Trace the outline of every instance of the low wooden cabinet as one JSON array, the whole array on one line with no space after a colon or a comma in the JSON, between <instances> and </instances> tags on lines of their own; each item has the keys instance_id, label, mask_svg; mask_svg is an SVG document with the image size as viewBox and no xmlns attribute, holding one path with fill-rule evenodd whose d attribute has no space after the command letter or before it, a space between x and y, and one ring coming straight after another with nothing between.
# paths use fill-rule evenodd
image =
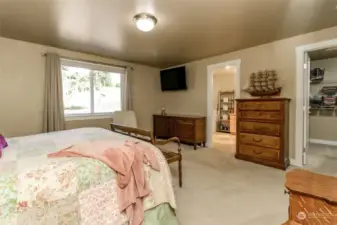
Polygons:
<instances>
[{"instance_id":1,"label":"low wooden cabinet","mask_svg":"<svg viewBox=\"0 0 337 225\"><path fill-rule=\"evenodd\" d=\"M170 122L166 117L162 116L154 116L153 119L153 123L154 127L153 132L154 132L154 136L159 137L168 138L174 136L170 136Z\"/></svg>"},{"instance_id":2,"label":"low wooden cabinet","mask_svg":"<svg viewBox=\"0 0 337 225\"><path fill-rule=\"evenodd\" d=\"M206 117L200 116L195 116L173 115L153 115L153 128L154 136L158 138L163 138L178 137L181 142L189 143L194 145L195 150L199 144L205 146L206 136L205 131L206 133Z\"/></svg>"},{"instance_id":3,"label":"low wooden cabinet","mask_svg":"<svg viewBox=\"0 0 337 225\"><path fill-rule=\"evenodd\" d=\"M253 162L265 165L282 169L286 169L289 165L288 150L288 135L289 131L288 122L289 99L283 98L272 98L260 99L237 99L237 141L236 158Z\"/></svg>"}]
</instances>

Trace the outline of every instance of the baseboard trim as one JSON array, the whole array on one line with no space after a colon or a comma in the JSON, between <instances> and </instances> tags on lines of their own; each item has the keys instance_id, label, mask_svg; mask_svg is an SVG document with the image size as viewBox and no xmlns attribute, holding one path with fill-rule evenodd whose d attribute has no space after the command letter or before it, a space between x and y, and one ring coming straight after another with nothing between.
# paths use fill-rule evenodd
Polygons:
<instances>
[{"instance_id":1,"label":"baseboard trim","mask_svg":"<svg viewBox=\"0 0 337 225\"><path fill-rule=\"evenodd\" d=\"M333 146L337 146L337 141L322 140L320 139L310 139L309 141L310 143L321 144L329 145Z\"/></svg>"},{"instance_id":2,"label":"baseboard trim","mask_svg":"<svg viewBox=\"0 0 337 225\"><path fill-rule=\"evenodd\" d=\"M290 161L290 165L293 166L299 167L303 167L303 164L300 162L297 161L299 160L293 159L291 157Z\"/></svg>"}]
</instances>

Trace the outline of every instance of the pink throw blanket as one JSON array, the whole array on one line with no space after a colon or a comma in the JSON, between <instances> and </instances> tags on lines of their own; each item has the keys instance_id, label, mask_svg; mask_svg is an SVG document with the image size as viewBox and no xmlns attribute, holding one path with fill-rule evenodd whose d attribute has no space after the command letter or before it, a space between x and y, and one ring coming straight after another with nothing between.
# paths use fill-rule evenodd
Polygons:
<instances>
[{"instance_id":1,"label":"pink throw blanket","mask_svg":"<svg viewBox=\"0 0 337 225\"><path fill-rule=\"evenodd\" d=\"M144 216L143 199L150 194L150 190L146 181L144 173L143 162L159 172L160 168L156 158L155 153L145 146L138 142L124 141L121 142L117 141L100 141L88 142L90 141L80 143L54 153L49 154L48 157L87 157L97 159L101 161L117 172L117 185L118 183L117 191L119 202L121 212L125 212L129 220L130 225L142 225L144 220Z\"/></svg>"}]
</instances>

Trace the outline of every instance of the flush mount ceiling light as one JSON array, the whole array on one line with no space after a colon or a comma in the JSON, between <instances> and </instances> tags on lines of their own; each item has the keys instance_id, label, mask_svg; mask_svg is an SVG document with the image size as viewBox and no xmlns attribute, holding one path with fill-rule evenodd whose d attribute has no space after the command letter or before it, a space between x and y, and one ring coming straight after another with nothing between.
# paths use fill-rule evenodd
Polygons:
<instances>
[{"instance_id":1,"label":"flush mount ceiling light","mask_svg":"<svg viewBox=\"0 0 337 225\"><path fill-rule=\"evenodd\" d=\"M156 17L153 16L149 14L143 13L141 13L134 16L134 20L138 29L144 32L146 32L151 31L154 27L156 25L157 21Z\"/></svg>"}]
</instances>

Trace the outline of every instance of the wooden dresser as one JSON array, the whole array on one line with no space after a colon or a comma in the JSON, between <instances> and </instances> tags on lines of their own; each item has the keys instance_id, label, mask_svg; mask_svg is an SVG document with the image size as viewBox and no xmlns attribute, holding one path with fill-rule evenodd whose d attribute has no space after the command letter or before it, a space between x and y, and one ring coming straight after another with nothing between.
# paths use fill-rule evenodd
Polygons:
<instances>
[{"instance_id":1,"label":"wooden dresser","mask_svg":"<svg viewBox=\"0 0 337 225\"><path fill-rule=\"evenodd\" d=\"M286 178L286 182L285 186L289 190L285 192L289 194L289 219L284 225L312 225L316 224L323 225L337 225L337 179L336 177L321 175L300 169L296 169L287 173Z\"/></svg>"},{"instance_id":2,"label":"wooden dresser","mask_svg":"<svg viewBox=\"0 0 337 225\"><path fill-rule=\"evenodd\" d=\"M178 137L181 142L189 143L194 145L194 149L196 149L198 144L205 146L206 138L206 117L202 116L196 116L174 115L162 115L158 114L153 116L153 128L154 136L159 138L163 138Z\"/></svg>"},{"instance_id":3,"label":"wooden dresser","mask_svg":"<svg viewBox=\"0 0 337 225\"><path fill-rule=\"evenodd\" d=\"M282 98L260 98L258 99L237 99L237 129L236 158L261 164L281 169L285 169L289 166L288 149L289 144L288 141L288 119L289 103L290 99Z\"/></svg>"}]
</instances>

